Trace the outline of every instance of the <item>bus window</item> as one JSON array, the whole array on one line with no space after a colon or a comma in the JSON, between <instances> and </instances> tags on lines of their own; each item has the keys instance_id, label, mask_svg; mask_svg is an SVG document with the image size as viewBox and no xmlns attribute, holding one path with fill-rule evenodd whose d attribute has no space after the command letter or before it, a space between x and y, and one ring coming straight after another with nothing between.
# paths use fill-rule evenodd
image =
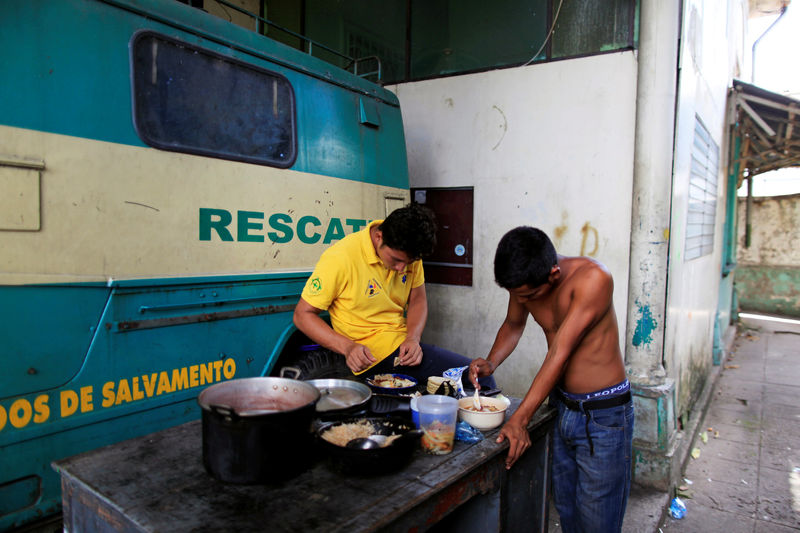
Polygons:
<instances>
[{"instance_id":1,"label":"bus window","mask_svg":"<svg viewBox=\"0 0 800 533\"><path fill-rule=\"evenodd\" d=\"M132 45L133 103L134 123L138 134L146 143L157 148L285 168L293 164L296 154L294 95L290 84L284 77L192 45L149 32L143 32L134 36Z\"/></svg>"}]
</instances>

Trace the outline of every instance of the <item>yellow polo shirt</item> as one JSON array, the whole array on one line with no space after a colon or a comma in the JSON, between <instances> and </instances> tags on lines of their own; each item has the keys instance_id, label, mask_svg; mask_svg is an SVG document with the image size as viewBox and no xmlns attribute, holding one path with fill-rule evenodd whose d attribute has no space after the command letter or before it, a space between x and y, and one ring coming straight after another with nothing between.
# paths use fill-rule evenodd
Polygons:
<instances>
[{"instance_id":1,"label":"yellow polo shirt","mask_svg":"<svg viewBox=\"0 0 800 533\"><path fill-rule=\"evenodd\" d=\"M386 358L405 340L407 333L405 312L411 290L425 283L422 262L418 260L407 266L403 273L387 269L377 255L370 238L370 229L383 221L379 220L370 223L367 228L347 236L323 252L302 293L302 298L312 306L329 312L333 329L356 342L367 346L378 362Z\"/></svg>"}]
</instances>

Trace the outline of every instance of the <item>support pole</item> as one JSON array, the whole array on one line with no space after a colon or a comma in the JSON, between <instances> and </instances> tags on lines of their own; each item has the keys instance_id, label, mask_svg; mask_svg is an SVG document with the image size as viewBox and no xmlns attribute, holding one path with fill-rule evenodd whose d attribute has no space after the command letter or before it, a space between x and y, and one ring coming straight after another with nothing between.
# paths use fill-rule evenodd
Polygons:
<instances>
[{"instance_id":1,"label":"support pole","mask_svg":"<svg viewBox=\"0 0 800 533\"><path fill-rule=\"evenodd\" d=\"M675 473L676 425L674 411L674 381L668 378L663 364L664 336L666 320L674 139L677 91L678 46L681 23L680 2L664 0L641 0L640 39L638 70L629 284L626 344L626 371L631 382L636 412L636 425L634 431L634 480L640 484L668 491Z\"/></svg>"},{"instance_id":2,"label":"support pole","mask_svg":"<svg viewBox=\"0 0 800 533\"><path fill-rule=\"evenodd\" d=\"M633 187L628 314L626 361L629 377L633 382L648 385L662 384L666 376L662 361L666 304L674 133L677 86L677 49L680 27L679 2L642 0L641 6Z\"/></svg>"}]
</instances>

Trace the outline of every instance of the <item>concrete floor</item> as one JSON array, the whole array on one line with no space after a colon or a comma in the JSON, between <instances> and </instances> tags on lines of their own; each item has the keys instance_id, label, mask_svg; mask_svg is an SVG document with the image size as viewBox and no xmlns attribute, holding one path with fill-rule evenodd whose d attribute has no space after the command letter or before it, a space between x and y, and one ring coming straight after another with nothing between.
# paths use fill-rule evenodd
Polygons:
<instances>
[{"instance_id":1,"label":"concrete floor","mask_svg":"<svg viewBox=\"0 0 800 533\"><path fill-rule=\"evenodd\" d=\"M724 366L701 427L708 437L707 443L699 435L693 445L701 454L688 462L684 472L685 484L693 497L684 499L688 511L682 521L667 517L660 525L661 531L747 533L786 533L800 531L800 325L748 317L741 320L747 329L741 331Z\"/></svg>"},{"instance_id":2,"label":"concrete floor","mask_svg":"<svg viewBox=\"0 0 800 533\"><path fill-rule=\"evenodd\" d=\"M800 324L773 321L763 317L745 316L708 401L707 409L698 426L697 434L688 449L695 452L696 458L689 457L679 490L686 495L682 499L687 509L684 519L674 519L665 511L673 495L633 486L623 526L623 533L666 533L670 532L705 533L787 533L800 531ZM557 513L551 505L549 533L560 532Z\"/></svg>"}]
</instances>

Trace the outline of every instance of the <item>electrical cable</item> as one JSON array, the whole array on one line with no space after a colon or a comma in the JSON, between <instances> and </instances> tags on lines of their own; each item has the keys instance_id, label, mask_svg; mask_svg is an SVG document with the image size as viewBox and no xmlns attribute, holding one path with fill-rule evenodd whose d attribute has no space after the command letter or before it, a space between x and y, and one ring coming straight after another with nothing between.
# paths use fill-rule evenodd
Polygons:
<instances>
[{"instance_id":1,"label":"electrical cable","mask_svg":"<svg viewBox=\"0 0 800 533\"><path fill-rule=\"evenodd\" d=\"M552 35L564 0L560 0L558 7L549 31L543 43L540 48L533 56L530 60L521 66L526 66L533 62L536 58L542 51L546 45Z\"/></svg>"}]
</instances>

